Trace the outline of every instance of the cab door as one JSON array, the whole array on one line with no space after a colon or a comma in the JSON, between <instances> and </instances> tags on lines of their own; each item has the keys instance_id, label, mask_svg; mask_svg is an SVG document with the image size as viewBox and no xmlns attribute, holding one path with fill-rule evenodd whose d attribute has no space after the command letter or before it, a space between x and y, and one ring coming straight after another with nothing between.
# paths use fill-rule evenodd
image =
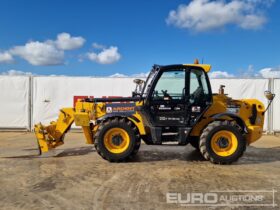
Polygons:
<instances>
[{"instance_id":1,"label":"cab door","mask_svg":"<svg viewBox=\"0 0 280 210\"><path fill-rule=\"evenodd\" d=\"M187 101L186 103L188 104L187 111L188 115L187 113L188 120L187 124L191 127L196 124L205 111L208 109L212 102L212 97L211 88L207 74L202 69L198 68L190 68L188 72L189 76L188 75L189 80L188 83L189 89L188 87L189 92L187 94Z\"/></svg>"},{"instance_id":2,"label":"cab door","mask_svg":"<svg viewBox=\"0 0 280 210\"><path fill-rule=\"evenodd\" d=\"M158 79L153 87L153 89L150 93L149 98L149 103L148 107L154 126L185 126L187 121L187 117L186 112L187 108L186 99L186 69L169 69L161 72Z\"/></svg>"}]
</instances>

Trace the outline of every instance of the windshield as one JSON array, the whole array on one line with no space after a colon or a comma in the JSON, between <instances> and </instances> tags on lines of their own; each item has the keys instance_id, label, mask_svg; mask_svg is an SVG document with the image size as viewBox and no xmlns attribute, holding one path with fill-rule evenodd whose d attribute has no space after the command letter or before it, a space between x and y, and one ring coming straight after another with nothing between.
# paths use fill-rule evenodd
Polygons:
<instances>
[{"instance_id":1,"label":"windshield","mask_svg":"<svg viewBox=\"0 0 280 210\"><path fill-rule=\"evenodd\" d=\"M149 92L149 90L151 87L152 81L154 80L155 76L156 75L158 71L156 69L152 69L147 79L146 80L142 93L142 96L145 97L146 97L148 92Z\"/></svg>"},{"instance_id":2,"label":"windshield","mask_svg":"<svg viewBox=\"0 0 280 210\"><path fill-rule=\"evenodd\" d=\"M153 91L152 96L153 100L167 100L176 99L181 100L184 98L185 94L185 70L183 69L168 69L162 73Z\"/></svg>"}]
</instances>

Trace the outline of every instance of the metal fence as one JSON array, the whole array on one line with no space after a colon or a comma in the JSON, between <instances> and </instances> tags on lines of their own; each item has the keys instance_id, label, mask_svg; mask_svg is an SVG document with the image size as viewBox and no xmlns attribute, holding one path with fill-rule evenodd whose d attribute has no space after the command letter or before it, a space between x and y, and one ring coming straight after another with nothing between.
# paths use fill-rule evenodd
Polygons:
<instances>
[{"instance_id":1,"label":"metal fence","mask_svg":"<svg viewBox=\"0 0 280 210\"><path fill-rule=\"evenodd\" d=\"M46 123L56 119L60 108L65 107L73 107L74 98L84 97L123 96L130 96L132 91L136 87L132 80L135 78L112 78L90 77L66 77L58 76L54 77L50 76L0 76L0 96L1 100L0 107L0 130L9 129L17 130L21 129L31 131L34 124L39 122ZM213 93L217 92L220 85L226 85L225 91L231 97L236 99L247 98L255 98L260 100L267 106L267 101L263 94L266 89L276 93L276 97L266 116L265 125L265 129L268 133L279 132L280 130L280 79L241 79L233 78L231 79L212 79L211 82Z\"/></svg>"}]
</instances>

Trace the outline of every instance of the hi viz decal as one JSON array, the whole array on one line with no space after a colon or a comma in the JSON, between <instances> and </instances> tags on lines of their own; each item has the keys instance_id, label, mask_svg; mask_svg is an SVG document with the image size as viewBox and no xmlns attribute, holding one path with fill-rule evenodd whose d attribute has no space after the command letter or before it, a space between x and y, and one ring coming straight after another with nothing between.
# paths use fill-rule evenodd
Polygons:
<instances>
[{"instance_id":1,"label":"hi viz decal","mask_svg":"<svg viewBox=\"0 0 280 210\"><path fill-rule=\"evenodd\" d=\"M106 111L107 115L112 115L116 114L121 115L130 115L135 114L135 103L114 103L110 104L106 104Z\"/></svg>"}]
</instances>

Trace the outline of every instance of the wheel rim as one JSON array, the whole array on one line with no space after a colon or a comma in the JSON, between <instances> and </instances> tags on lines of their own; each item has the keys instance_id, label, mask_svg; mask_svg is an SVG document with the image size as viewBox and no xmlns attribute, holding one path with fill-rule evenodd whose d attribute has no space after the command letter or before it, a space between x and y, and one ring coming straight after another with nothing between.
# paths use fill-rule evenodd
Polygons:
<instances>
[{"instance_id":1,"label":"wheel rim","mask_svg":"<svg viewBox=\"0 0 280 210\"><path fill-rule=\"evenodd\" d=\"M122 153L127 150L128 146L129 148L130 138L128 134L124 129L120 128L112 128L106 132L104 136L104 144L107 150L112 153L117 154Z\"/></svg>"},{"instance_id":2,"label":"wheel rim","mask_svg":"<svg viewBox=\"0 0 280 210\"><path fill-rule=\"evenodd\" d=\"M221 131L216 132L211 139L211 147L214 153L215 153L220 156L224 157L232 155L237 149L238 145L238 141L236 135L230 131L223 130Z\"/></svg>"}]
</instances>

